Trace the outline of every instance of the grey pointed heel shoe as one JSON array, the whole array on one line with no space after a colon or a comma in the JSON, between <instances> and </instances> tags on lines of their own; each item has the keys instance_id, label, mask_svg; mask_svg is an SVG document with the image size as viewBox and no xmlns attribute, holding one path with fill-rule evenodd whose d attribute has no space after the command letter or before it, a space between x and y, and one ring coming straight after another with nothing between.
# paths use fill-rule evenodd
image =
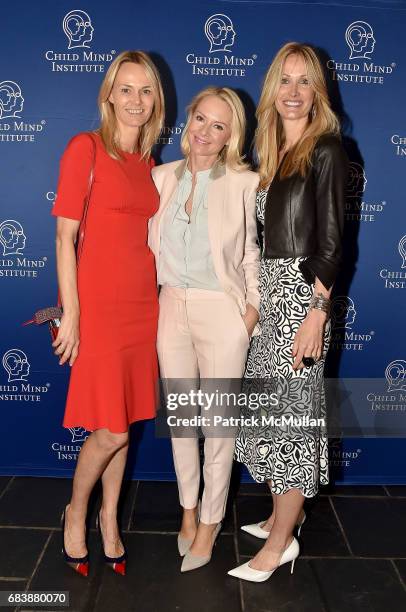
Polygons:
<instances>
[{"instance_id":1,"label":"grey pointed heel shoe","mask_svg":"<svg viewBox=\"0 0 406 612\"><path fill-rule=\"evenodd\" d=\"M209 563L211 559L212 555L212 551L211 551L210 555L204 556L198 556L194 555L188 550L183 559L181 568L181 572L185 572L200 568ZM221 522L217 524L217 525L213 533L213 541L212 550L215 544L220 531L222 526Z\"/></svg>"},{"instance_id":2,"label":"grey pointed heel shoe","mask_svg":"<svg viewBox=\"0 0 406 612\"><path fill-rule=\"evenodd\" d=\"M187 553L193 542L194 541L183 537L179 534L178 533L177 542L179 554L182 557L184 557L186 553ZM200 517L201 505L201 501L199 500L198 504L197 521L199 521Z\"/></svg>"},{"instance_id":3,"label":"grey pointed heel shoe","mask_svg":"<svg viewBox=\"0 0 406 612\"><path fill-rule=\"evenodd\" d=\"M193 540L188 539L184 538L178 534L177 541L178 549L180 557L184 557L186 553L187 553L193 542Z\"/></svg>"}]
</instances>

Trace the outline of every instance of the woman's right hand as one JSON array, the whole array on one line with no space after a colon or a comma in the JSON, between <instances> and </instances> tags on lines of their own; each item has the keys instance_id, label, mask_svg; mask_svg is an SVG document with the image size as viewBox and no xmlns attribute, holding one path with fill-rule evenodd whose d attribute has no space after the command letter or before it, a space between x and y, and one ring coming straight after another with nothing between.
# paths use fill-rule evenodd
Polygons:
<instances>
[{"instance_id":1,"label":"woman's right hand","mask_svg":"<svg viewBox=\"0 0 406 612\"><path fill-rule=\"evenodd\" d=\"M60 356L59 365L63 365L68 360L71 367L77 358L79 347L79 315L69 315L64 313L61 318L61 322L56 340L51 344L55 349L55 354Z\"/></svg>"}]
</instances>

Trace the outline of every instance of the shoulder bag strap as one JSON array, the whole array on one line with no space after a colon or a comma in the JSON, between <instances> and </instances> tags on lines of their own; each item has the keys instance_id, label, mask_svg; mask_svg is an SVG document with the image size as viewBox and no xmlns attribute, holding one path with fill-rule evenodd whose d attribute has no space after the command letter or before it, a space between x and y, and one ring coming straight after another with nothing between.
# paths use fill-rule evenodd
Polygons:
<instances>
[{"instance_id":1,"label":"shoulder bag strap","mask_svg":"<svg viewBox=\"0 0 406 612\"><path fill-rule=\"evenodd\" d=\"M76 254L77 267L79 266L79 262L82 254L86 225L88 211L94 179L95 164L96 158L96 145L92 134L88 131L88 135L92 142L92 163L90 172L89 176L87 192L83 213L78 233L78 241L77 245Z\"/></svg>"},{"instance_id":2,"label":"shoulder bag strap","mask_svg":"<svg viewBox=\"0 0 406 612\"><path fill-rule=\"evenodd\" d=\"M96 158L96 146L95 141L92 134L89 131L87 134L92 142L92 161L91 168L89 176L87 192L82 217L79 228L78 233L78 238L76 252L76 260L77 268L78 270L80 258L82 254L85 235L86 224L88 211L94 179L95 166ZM59 289L58 292L58 300L57 302L58 306L61 306L61 299Z\"/></svg>"}]
</instances>

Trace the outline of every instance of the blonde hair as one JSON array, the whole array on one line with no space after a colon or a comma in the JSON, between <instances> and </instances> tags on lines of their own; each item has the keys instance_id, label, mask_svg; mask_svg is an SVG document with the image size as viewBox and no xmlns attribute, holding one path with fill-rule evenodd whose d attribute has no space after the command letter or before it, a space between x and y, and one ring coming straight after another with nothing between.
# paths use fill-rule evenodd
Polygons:
<instances>
[{"instance_id":1,"label":"blonde hair","mask_svg":"<svg viewBox=\"0 0 406 612\"><path fill-rule=\"evenodd\" d=\"M155 97L153 111L147 123L141 127L138 144L138 148L142 158L149 159L151 155L151 150L159 136L162 129L164 117L164 99L162 87L158 70L147 53L139 51L125 51L119 54L110 65L100 88L98 99L98 103L101 119L100 127L98 131L108 154L115 159L123 158L119 151L116 140L117 130L117 123L113 105L109 99L117 74L123 63L130 62L142 66L150 80Z\"/></svg>"},{"instance_id":2,"label":"blonde hair","mask_svg":"<svg viewBox=\"0 0 406 612\"><path fill-rule=\"evenodd\" d=\"M311 87L314 92L314 99L312 111L309 116L309 122L299 141L287 154L281 167L281 179L297 172L304 176L308 170L315 145L320 136L327 133L339 135L339 121L330 106L325 79L319 59L313 49L307 45L291 42L283 46L278 52L266 73L256 115L258 121L255 137L255 147L259 165L258 169L260 176L260 188L266 188L270 183L278 168L278 156L285 139L282 121L276 108L275 103L281 82L284 64L289 55L298 55L302 57L305 63Z\"/></svg>"},{"instance_id":3,"label":"blonde hair","mask_svg":"<svg viewBox=\"0 0 406 612\"><path fill-rule=\"evenodd\" d=\"M246 120L244 108L239 96L232 90L226 87L221 87L209 86L194 96L191 102L187 108L187 120L181 138L181 149L185 157L188 157L190 153L190 147L187 136L189 127L194 114L200 102L207 96L216 96L227 103L232 113L231 128L231 134L229 144L223 148L219 155L219 161L225 164L232 169L238 171L246 169L249 166L243 160L242 152L245 140Z\"/></svg>"}]
</instances>

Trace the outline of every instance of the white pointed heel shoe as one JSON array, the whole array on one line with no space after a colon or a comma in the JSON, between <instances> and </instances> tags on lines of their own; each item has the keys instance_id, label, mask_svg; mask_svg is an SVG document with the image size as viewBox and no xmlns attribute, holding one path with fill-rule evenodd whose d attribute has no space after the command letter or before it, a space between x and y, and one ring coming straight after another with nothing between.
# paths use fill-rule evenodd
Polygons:
<instances>
[{"instance_id":1,"label":"white pointed heel shoe","mask_svg":"<svg viewBox=\"0 0 406 612\"><path fill-rule=\"evenodd\" d=\"M177 542L179 554L183 558L191 546L193 542L193 539L191 540L183 537L179 534L178 533ZM199 522L200 516L201 506L201 502L200 499L198 503L197 522Z\"/></svg>"},{"instance_id":2,"label":"white pointed heel shoe","mask_svg":"<svg viewBox=\"0 0 406 612\"><path fill-rule=\"evenodd\" d=\"M241 526L241 530L250 534L258 538L266 540L271 532L264 529L263 528L267 521L265 520L257 523L245 525ZM299 537L302 526L306 519L306 514L304 514L302 520L296 524L298 528L298 535Z\"/></svg>"},{"instance_id":3,"label":"white pointed heel shoe","mask_svg":"<svg viewBox=\"0 0 406 612\"><path fill-rule=\"evenodd\" d=\"M273 570L267 571L255 570L249 566L249 561L229 571L228 575L244 580L255 582L264 582L270 578L270 577L277 568L286 563L291 562L291 574L293 573L295 561L299 554L299 545L297 540L293 536L293 539L282 555L277 566Z\"/></svg>"},{"instance_id":4,"label":"white pointed heel shoe","mask_svg":"<svg viewBox=\"0 0 406 612\"><path fill-rule=\"evenodd\" d=\"M213 538L212 550L209 555L205 556L199 556L193 555L189 549L184 557L181 568L181 572L185 572L193 570L202 567L210 562L212 556L212 552L223 523L219 522L214 530L212 538Z\"/></svg>"},{"instance_id":5,"label":"white pointed heel shoe","mask_svg":"<svg viewBox=\"0 0 406 612\"><path fill-rule=\"evenodd\" d=\"M258 538L266 540L271 532L264 529L263 528L267 521L265 520L257 523L244 525L241 526L241 530L254 536Z\"/></svg>"},{"instance_id":6,"label":"white pointed heel shoe","mask_svg":"<svg viewBox=\"0 0 406 612\"><path fill-rule=\"evenodd\" d=\"M298 531L297 534L299 538L300 534L303 525L306 519L307 518L305 512L302 519L302 520L297 523L296 522L297 529L298 527Z\"/></svg>"}]
</instances>

